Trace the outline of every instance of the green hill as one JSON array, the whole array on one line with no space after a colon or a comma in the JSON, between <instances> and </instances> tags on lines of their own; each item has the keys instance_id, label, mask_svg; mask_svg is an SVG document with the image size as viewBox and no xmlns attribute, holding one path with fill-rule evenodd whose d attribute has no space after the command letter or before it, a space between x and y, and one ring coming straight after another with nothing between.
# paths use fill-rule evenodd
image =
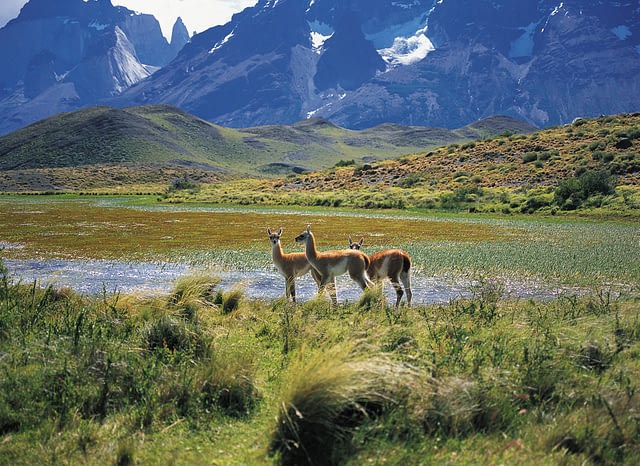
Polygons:
<instances>
[{"instance_id":1,"label":"green hill","mask_svg":"<svg viewBox=\"0 0 640 466\"><path fill-rule=\"evenodd\" d=\"M553 213L579 209L597 210L607 214L640 216L640 113L578 120L569 125L550 128L527 134L511 134L507 132L480 140L449 144L391 159L366 163L341 164L330 169L276 179L244 181L241 185L233 181L215 185L202 185L197 193L173 192L166 199L172 202L203 201L219 203L345 206L360 208L408 208L450 210L454 211L525 212L545 211ZM482 132L484 127L480 123L474 130Z\"/></svg>"},{"instance_id":2,"label":"green hill","mask_svg":"<svg viewBox=\"0 0 640 466\"><path fill-rule=\"evenodd\" d=\"M290 126L279 125L240 129L225 128L208 122L169 106L155 105L120 109L98 107L57 115L0 138L0 191L78 190L139 185L147 187L166 185L173 178L184 176L203 182L210 182L226 176L273 176L323 170L345 161L362 163L388 159L453 143L461 143L505 132L530 132L536 129L525 123L506 117L493 117L457 130L389 125L358 131L342 128L320 119L306 120Z\"/></svg>"}]
</instances>

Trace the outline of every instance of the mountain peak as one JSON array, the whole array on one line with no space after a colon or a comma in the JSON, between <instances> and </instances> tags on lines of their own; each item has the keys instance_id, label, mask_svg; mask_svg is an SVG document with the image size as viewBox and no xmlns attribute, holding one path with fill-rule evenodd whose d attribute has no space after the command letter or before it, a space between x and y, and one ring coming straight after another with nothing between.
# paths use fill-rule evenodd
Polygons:
<instances>
[{"instance_id":1,"label":"mountain peak","mask_svg":"<svg viewBox=\"0 0 640 466\"><path fill-rule=\"evenodd\" d=\"M176 21L171 44L166 43L154 18L111 5L110 0L65 0L55 3L50 0L31 0L19 17L24 19L40 10L41 19L33 24L12 22L0 31L0 43L15 44L0 51L0 130L28 119L29 105L52 84L69 84L68 75L86 56L85 51L99 39L99 33L119 27L133 47L138 62L150 72L162 68L106 103L119 106L162 103L174 105L209 121L232 127L295 123L308 117L320 117L349 130L368 128L384 123L459 128L492 115L508 115L540 127L567 123L578 117L634 112L640 108L640 14L636 2L483 0L436 1L432 0L258 0L255 5L235 14L228 23L211 28L190 38L181 20ZM78 90L67 85L63 102L46 102L51 111L70 105L86 105L93 102L68 97ZM64 18L54 15L44 18L44 11L73 11ZM53 56L39 54L47 48Z\"/></svg>"},{"instance_id":2,"label":"mountain peak","mask_svg":"<svg viewBox=\"0 0 640 466\"><path fill-rule=\"evenodd\" d=\"M0 134L56 113L96 103L101 99L113 97L143 79L171 61L188 40L188 35L181 21L176 23L174 43L170 45L163 36L158 21L151 15L137 14L123 7L114 7L111 0L31 0L25 4L17 17L0 30L0 44L12 44L0 50Z\"/></svg>"},{"instance_id":3,"label":"mountain peak","mask_svg":"<svg viewBox=\"0 0 640 466\"><path fill-rule=\"evenodd\" d=\"M175 56L180 51L185 44L189 42L190 37L187 29L181 17L178 17L175 22L173 26L170 45L175 52Z\"/></svg>"},{"instance_id":4,"label":"mountain peak","mask_svg":"<svg viewBox=\"0 0 640 466\"><path fill-rule=\"evenodd\" d=\"M17 19L24 21L30 21L36 19L60 16L83 16L84 12L90 11L90 14L108 14L114 8L112 4L111 0L56 0L55 2L48 0L29 0L22 8Z\"/></svg>"}]
</instances>

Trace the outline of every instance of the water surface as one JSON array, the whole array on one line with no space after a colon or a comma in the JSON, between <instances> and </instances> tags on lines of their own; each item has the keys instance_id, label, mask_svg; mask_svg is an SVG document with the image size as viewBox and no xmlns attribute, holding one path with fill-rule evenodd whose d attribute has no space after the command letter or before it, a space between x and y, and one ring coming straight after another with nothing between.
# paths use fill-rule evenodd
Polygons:
<instances>
[{"instance_id":1,"label":"water surface","mask_svg":"<svg viewBox=\"0 0 640 466\"><path fill-rule=\"evenodd\" d=\"M184 276L210 274L220 278L219 288L227 291L240 286L249 298L276 299L284 295L284 280L275 268L262 270L238 271L232 270L209 272L204 269L177 263L129 262L98 260L20 260L6 259L5 263L13 280L23 282L37 282L42 286L67 287L86 295L117 292L150 295L167 293L171 291L177 279ZM476 282L471 278L445 275L429 276L414 272L412 279L413 299L414 304L444 303L468 295ZM546 299L578 291L546 284L535 280L513 279L497 278L504 289L505 297ZM361 292L357 285L345 276L337 279L338 299L341 302L358 300ZM297 300L302 301L312 298L316 292L316 286L309 274L296 280ZM387 280L385 284L385 294L390 302L395 302L395 292Z\"/></svg>"}]
</instances>

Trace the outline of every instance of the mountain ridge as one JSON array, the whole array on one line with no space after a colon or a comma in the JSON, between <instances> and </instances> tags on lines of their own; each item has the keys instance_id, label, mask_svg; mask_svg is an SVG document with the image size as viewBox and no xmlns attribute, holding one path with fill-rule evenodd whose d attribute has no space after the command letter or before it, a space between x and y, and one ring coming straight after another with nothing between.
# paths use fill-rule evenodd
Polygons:
<instances>
[{"instance_id":1,"label":"mountain ridge","mask_svg":"<svg viewBox=\"0 0 640 466\"><path fill-rule=\"evenodd\" d=\"M640 104L640 7L625 3L602 5L595 0L585 2L541 0L534 4L508 0L385 2L381 0L317 1L309 3L261 0L255 6L233 16L231 23L208 30L187 44L178 58L159 73L133 87L118 98L121 103L140 105L152 100L168 102L208 120L234 128L277 123L291 124L308 116L320 116L346 128L361 129L387 122L454 128L496 114L505 114L528 121L539 127L568 123L575 118L638 111ZM372 50L379 52L376 59L352 58L369 56ZM278 34L285 18L290 29ZM378 66L384 57L388 65L383 70ZM347 23L351 34L342 34Z\"/></svg>"},{"instance_id":2,"label":"mountain ridge","mask_svg":"<svg viewBox=\"0 0 640 466\"><path fill-rule=\"evenodd\" d=\"M162 34L158 21L152 15L138 14L123 7L114 7L110 0L61 0L54 3L47 0L30 0L22 9L18 17L8 22L0 31L0 99L0 134L4 134L50 115L92 105L106 98L119 94L170 62L188 40L188 34L181 20L176 21L172 42L168 43Z\"/></svg>"},{"instance_id":3,"label":"mountain ridge","mask_svg":"<svg viewBox=\"0 0 640 466\"><path fill-rule=\"evenodd\" d=\"M230 21L189 38L183 23L177 20L173 36L179 43L167 44L154 17L112 6L111 0L63 0L52 5L46 0L30 0L17 17L0 30L0 43L12 45L0 51L0 135L53 114L98 105L126 108L141 105L168 104L225 127L243 128L277 124L293 124L308 117L321 117L346 129L364 129L385 123L455 129L493 115L507 115L543 127L569 123L575 118L633 112L640 109L640 7L632 2L538 0L524 3L518 0L396 0L315 0L310 2L261 0L233 16Z\"/></svg>"}]
</instances>

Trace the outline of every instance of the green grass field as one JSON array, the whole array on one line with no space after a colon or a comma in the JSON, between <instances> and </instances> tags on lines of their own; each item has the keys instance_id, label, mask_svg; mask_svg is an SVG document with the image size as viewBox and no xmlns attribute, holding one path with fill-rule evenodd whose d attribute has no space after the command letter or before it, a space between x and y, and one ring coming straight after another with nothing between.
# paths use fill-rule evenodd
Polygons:
<instances>
[{"instance_id":1,"label":"green grass field","mask_svg":"<svg viewBox=\"0 0 640 466\"><path fill-rule=\"evenodd\" d=\"M548 302L511 302L501 300L499 285L486 283L469 298L444 305L391 309L372 291L358 303L332 308L326 300L313 300L298 305L245 299L241 292L217 292L214 278L185 277L168 296L152 298L125 296L80 297L67 290L18 285L2 273L0 297L0 464L125 464L174 465L365 464L636 464L640 459L640 429L638 424L640 327L637 300L601 291L581 299L568 297Z\"/></svg>"},{"instance_id":2,"label":"green grass field","mask_svg":"<svg viewBox=\"0 0 640 466\"><path fill-rule=\"evenodd\" d=\"M207 264L211 268L270 268L271 256L265 228L285 227L284 248L294 251L293 237L311 222L321 249L346 247L347 236L364 237L369 251L394 246L411 252L417 273L447 273L478 277L467 297L436 305L392 308L376 289L366 292L358 302L333 306L321 297L297 304L248 298L240 288L224 292L215 275L182 277L166 296L109 295L81 296L70 290L22 282L0 269L0 465L58 464L241 465L384 465L415 464L634 465L640 462L639 384L640 326L640 226L634 222L512 216L463 215L317 208L246 208L203 205L159 205L152 197L8 196L0 198L0 234L3 258L82 258L171 261ZM502 280L516 277L584 287L581 297L568 293L554 300L507 300Z\"/></svg>"}]
</instances>

